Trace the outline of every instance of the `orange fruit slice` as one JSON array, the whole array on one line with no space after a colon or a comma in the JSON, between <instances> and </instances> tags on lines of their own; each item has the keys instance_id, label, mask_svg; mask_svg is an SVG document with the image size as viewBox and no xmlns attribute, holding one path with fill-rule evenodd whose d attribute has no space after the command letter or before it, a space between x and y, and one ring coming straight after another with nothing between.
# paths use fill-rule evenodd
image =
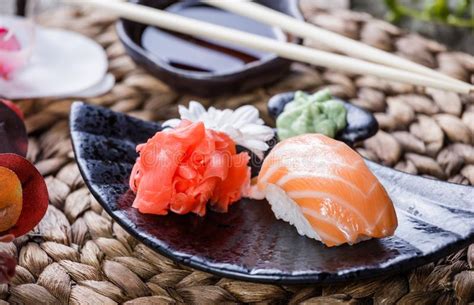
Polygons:
<instances>
[{"instance_id":1,"label":"orange fruit slice","mask_svg":"<svg viewBox=\"0 0 474 305\"><path fill-rule=\"evenodd\" d=\"M20 181L17 175L11 170L7 168L0 166L0 232L3 232L13 227L17 223L20 216L22 210L23 202L22 186Z\"/></svg>"}]
</instances>

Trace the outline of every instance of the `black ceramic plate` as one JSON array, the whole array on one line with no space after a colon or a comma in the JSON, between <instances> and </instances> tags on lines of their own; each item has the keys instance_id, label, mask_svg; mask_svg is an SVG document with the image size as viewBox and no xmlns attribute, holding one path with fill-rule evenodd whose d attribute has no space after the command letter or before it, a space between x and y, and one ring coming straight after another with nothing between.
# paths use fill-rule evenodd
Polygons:
<instances>
[{"instance_id":1,"label":"black ceramic plate","mask_svg":"<svg viewBox=\"0 0 474 305\"><path fill-rule=\"evenodd\" d=\"M245 65L241 68L227 72L197 72L178 68L159 58L142 47L141 41L146 25L127 20L120 20L117 24L117 33L127 52L133 60L146 69L152 74L177 90L201 96L214 96L218 94L235 93L264 85L273 82L286 75L292 62L271 54L257 61ZM256 2L299 19L303 19L298 7L298 0L257 0ZM164 9L168 6L179 2L183 5L195 5L200 1L194 0L177 1L173 0L128 0L134 3L138 3L160 9ZM289 41L299 44L300 40L290 36Z\"/></svg>"},{"instance_id":2,"label":"black ceramic plate","mask_svg":"<svg viewBox=\"0 0 474 305\"><path fill-rule=\"evenodd\" d=\"M353 246L346 245L329 249L318 242L298 235L295 229L286 223L275 219L266 201L254 201L245 199L233 205L227 214L218 214L211 212L203 218L191 215L181 216L171 214L167 216L153 216L141 214L131 207L134 196L128 187L129 174L136 157L135 146L145 141L161 128L158 124L143 121L99 107L75 103L71 115L71 129L74 149L80 170L90 190L110 215L132 235L153 249L173 260L195 268L228 277L261 282L300 283L332 282L350 279L371 277L404 271L440 258L474 241L474 188L437 181L402 173L370 162L366 162L388 191L396 206L399 223L395 236L378 240L369 240Z\"/></svg>"},{"instance_id":3,"label":"black ceramic plate","mask_svg":"<svg viewBox=\"0 0 474 305\"><path fill-rule=\"evenodd\" d=\"M373 114L359 107L342 100L340 100L344 105L347 111L347 126L336 135L336 139L344 142L351 146L352 146L357 142L367 139L376 134L379 128L378 123ZM285 105L294 100L295 91L280 93L272 96L268 102L268 113L276 120L279 115L283 112Z\"/></svg>"}]
</instances>

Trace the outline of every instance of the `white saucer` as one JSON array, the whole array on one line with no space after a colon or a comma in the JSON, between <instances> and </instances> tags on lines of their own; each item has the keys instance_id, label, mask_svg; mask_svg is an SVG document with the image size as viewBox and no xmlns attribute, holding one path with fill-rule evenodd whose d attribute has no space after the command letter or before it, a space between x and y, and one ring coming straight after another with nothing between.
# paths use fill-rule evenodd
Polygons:
<instances>
[{"instance_id":1,"label":"white saucer","mask_svg":"<svg viewBox=\"0 0 474 305\"><path fill-rule=\"evenodd\" d=\"M30 62L23 68L12 75L11 80L0 79L0 96L10 99L39 98L50 97L82 97L84 93L86 97L93 96L96 92L102 93L114 83L113 76L106 76L108 63L106 54L101 46L89 38L73 32L57 29L53 29L37 26L35 34L35 42ZM0 25L7 24L9 20L18 21L19 17L0 16Z\"/></svg>"}]
</instances>

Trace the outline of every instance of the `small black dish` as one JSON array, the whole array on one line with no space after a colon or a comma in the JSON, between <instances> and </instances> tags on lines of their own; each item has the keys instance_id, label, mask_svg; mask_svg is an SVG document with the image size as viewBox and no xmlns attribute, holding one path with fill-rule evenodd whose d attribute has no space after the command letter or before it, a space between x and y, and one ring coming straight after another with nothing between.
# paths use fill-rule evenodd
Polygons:
<instances>
[{"instance_id":1,"label":"small black dish","mask_svg":"<svg viewBox=\"0 0 474 305\"><path fill-rule=\"evenodd\" d=\"M336 135L336 139L342 141L351 146L352 146L357 142L362 141L376 134L379 128L378 123L373 114L361 108L340 99L347 111L347 126ZM295 92L285 92L273 96L270 99L267 106L269 114L275 119L283 112L285 105L294 100Z\"/></svg>"},{"instance_id":2,"label":"small black dish","mask_svg":"<svg viewBox=\"0 0 474 305\"><path fill-rule=\"evenodd\" d=\"M135 62L142 66L152 74L177 90L201 96L211 96L235 93L264 85L273 82L287 74L291 62L274 54L270 54L255 61L250 62L238 68L225 72L218 72L194 71L177 67L153 54L142 46L142 35L148 26L135 22L121 19L117 24L117 33L127 52ZM256 2L299 19L303 19L298 7L298 0L284 0L278 1L260 0ZM165 9L171 5L190 6L206 6L196 0L179 1L161 0L130 0L132 2L160 9ZM299 43L302 41L294 37L287 36L288 42ZM206 44L210 40L202 39Z\"/></svg>"},{"instance_id":3,"label":"small black dish","mask_svg":"<svg viewBox=\"0 0 474 305\"><path fill-rule=\"evenodd\" d=\"M244 199L234 204L226 215L210 212L203 218L193 215L180 216L172 213L166 216L155 216L141 214L131 206L135 196L130 190L128 184L131 170L137 156L135 149L136 145L144 142L162 128L158 124L139 120L104 108L77 103L72 106L70 125L75 156L82 175L91 192L104 208L124 229L149 247L179 263L222 276L251 281L285 284L334 282L355 279L382 276L405 271L441 258L474 242L474 188L429 179L407 174L367 161L368 165L387 190L395 205L399 222L395 236L365 241L352 246L346 245L328 248L319 242L298 235L296 229L284 222L275 218L267 202Z\"/></svg>"}]
</instances>

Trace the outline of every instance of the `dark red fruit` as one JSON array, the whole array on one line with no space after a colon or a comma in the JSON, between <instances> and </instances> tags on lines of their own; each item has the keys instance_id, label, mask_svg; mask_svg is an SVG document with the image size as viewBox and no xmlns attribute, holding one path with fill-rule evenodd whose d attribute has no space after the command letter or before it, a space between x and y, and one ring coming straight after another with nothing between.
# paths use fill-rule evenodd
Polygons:
<instances>
[{"instance_id":1,"label":"dark red fruit","mask_svg":"<svg viewBox=\"0 0 474 305\"><path fill-rule=\"evenodd\" d=\"M15 274L15 270L16 262L15 258L14 258L10 256L5 253L0 252L0 284L8 283L8 282Z\"/></svg>"},{"instance_id":2,"label":"dark red fruit","mask_svg":"<svg viewBox=\"0 0 474 305\"><path fill-rule=\"evenodd\" d=\"M14 257L11 256L6 253L0 252L0 284L4 284L9 282L9 281L15 274L16 261ZM0 243L3 242L10 242L14 239L14 235L8 235L0 237Z\"/></svg>"},{"instance_id":3,"label":"dark red fruit","mask_svg":"<svg viewBox=\"0 0 474 305\"><path fill-rule=\"evenodd\" d=\"M18 117L24 120L24 115L22 110L15 104L11 101L10 100L0 99L0 103L2 103L9 107L12 110L18 115Z\"/></svg>"},{"instance_id":4,"label":"dark red fruit","mask_svg":"<svg viewBox=\"0 0 474 305\"><path fill-rule=\"evenodd\" d=\"M21 182L23 190L23 208L19 219L15 226L4 232L0 232L0 236L11 234L17 237L24 235L33 229L41 220L44 216L47 210L49 201L47 188L43 177L34 166L34 165L24 158L18 155L9 153L7 154L0 154L0 165L9 169L15 172Z\"/></svg>"},{"instance_id":5,"label":"dark red fruit","mask_svg":"<svg viewBox=\"0 0 474 305\"><path fill-rule=\"evenodd\" d=\"M26 129L23 120L23 115L20 109L12 103L4 100L0 100L0 153L14 153L26 157L28 146L28 139Z\"/></svg>"}]
</instances>

